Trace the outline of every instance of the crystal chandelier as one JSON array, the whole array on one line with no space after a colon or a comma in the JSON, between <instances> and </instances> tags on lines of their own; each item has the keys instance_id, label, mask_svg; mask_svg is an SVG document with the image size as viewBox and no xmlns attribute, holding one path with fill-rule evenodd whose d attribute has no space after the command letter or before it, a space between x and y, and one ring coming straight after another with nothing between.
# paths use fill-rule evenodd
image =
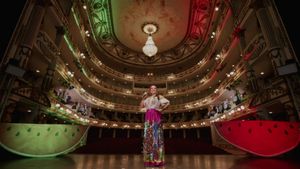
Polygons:
<instances>
[{"instance_id":1,"label":"crystal chandelier","mask_svg":"<svg viewBox=\"0 0 300 169\"><path fill-rule=\"evenodd\" d=\"M153 42L152 34L156 33L158 29L158 26L154 23L147 23L142 26L142 28L143 32L147 34L148 36L147 40L145 44L142 49L145 55L149 56L147 57L151 57L153 56L157 53L158 49L155 45L154 40Z\"/></svg>"}]
</instances>

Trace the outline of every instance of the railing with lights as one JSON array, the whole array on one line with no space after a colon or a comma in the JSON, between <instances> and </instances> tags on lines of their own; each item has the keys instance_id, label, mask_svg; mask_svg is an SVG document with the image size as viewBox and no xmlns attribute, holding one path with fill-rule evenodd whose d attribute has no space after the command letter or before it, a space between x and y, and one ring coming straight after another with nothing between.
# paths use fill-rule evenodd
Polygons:
<instances>
[{"instance_id":1,"label":"railing with lights","mask_svg":"<svg viewBox=\"0 0 300 169\"><path fill-rule=\"evenodd\" d=\"M55 113L58 118L67 118L73 123L84 125L97 126L95 127L110 128L143 129L144 125L143 123L126 122L120 121L101 120L80 115L73 110L59 102L55 99L51 99L52 105L47 111L49 113ZM239 118L253 113L254 111L248 108L250 100L247 100L227 111L212 118L208 119L197 120L193 120L185 122L167 122L163 124L164 129L187 129L192 128L209 127L213 122L220 121L227 121Z\"/></svg>"},{"instance_id":2,"label":"railing with lights","mask_svg":"<svg viewBox=\"0 0 300 169\"><path fill-rule=\"evenodd\" d=\"M178 77L178 75L177 75L171 74L173 75L168 75L168 77ZM116 87L114 90L120 92L120 90L123 90L121 89ZM190 86L188 86L187 89L182 89L185 91L190 88L194 88ZM204 79L207 79L207 75L206 78L203 79L204 83L206 80ZM112 86L110 85L106 85L106 87ZM124 75L123 74L123 78L125 76L126 77L128 76ZM137 79L137 77L134 77L134 79ZM194 84L197 86L198 86L198 84ZM226 42L230 42L232 41L228 41ZM226 47L229 45L225 45ZM208 54L206 58L209 56ZM217 63L217 65L215 67L219 65ZM90 75L91 75L90 71L89 74ZM187 72L183 72L181 73L185 73ZM95 60L95 57L91 57L94 58ZM86 71L88 72L87 68ZM180 91L177 92L180 93ZM171 78L166 78L169 79ZM231 36L230 38L232 38ZM229 49L228 47L227 49ZM158 79L160 79L159 77Z\"/></svg>"}]
</instances>

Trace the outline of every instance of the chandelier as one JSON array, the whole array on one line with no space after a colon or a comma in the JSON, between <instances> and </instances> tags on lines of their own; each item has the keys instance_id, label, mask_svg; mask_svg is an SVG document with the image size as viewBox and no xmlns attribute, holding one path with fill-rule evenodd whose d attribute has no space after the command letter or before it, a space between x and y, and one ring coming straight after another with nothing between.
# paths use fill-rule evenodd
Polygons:
<instances>
[{"instance_id":1,"label":"chandelier","mask_svg":"<svg viewBox=\"0 0 300 169\"><path fill-rule=\"evenodd\" d=\"M142 28L143 32L147 34L148 36L147 40L145 44L142 49L145 55L149 56L147 57L151 57L153 56L157 53L158 49L155 45L154 40L153 42L152 34L156 33L158 31L158 27L157 24L153 23L146 23L144 24L143 24Z\"/></svg>"}]
</instances>

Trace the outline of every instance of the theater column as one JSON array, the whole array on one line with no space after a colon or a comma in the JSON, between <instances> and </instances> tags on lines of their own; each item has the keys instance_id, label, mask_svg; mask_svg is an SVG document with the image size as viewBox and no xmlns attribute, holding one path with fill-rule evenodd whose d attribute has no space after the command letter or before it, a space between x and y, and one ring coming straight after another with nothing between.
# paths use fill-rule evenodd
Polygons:
<instances>
[{"instance_id":1,"label":"theater column","mask_svg":"<svg viewBox=\"0 0 300 169\"><path fill-rule=\"evenodd\" d=\"M252 93L256 93L259 91L259 87L256 75L255 76L255 72L252 66L249 62L245 57L246 54L247 56L246 50L245 52L246 48L245 31L246 31L245 29L237 28L236 29L240 31L236 31L236 35L239 40L239 47L241 52L241 56L244 61L244 65L246 69L247 83L247 87Z\"/></svg>"},{"instance_id":2,"label":"theater column","mask_svg":"<svg viewBox=\"0 0 300 169\"><path fill-rule=\"evenodd\" d=\"M0 118L2 117L3 111L5 107L13 86L14 86L15 78L18 77L22 77L25 72L27 64L28 61L31 54L32 49L38 33L40 29L41 24L45 14L46 8L49 6L50 2L49 0L38 0L34 6L34 7L31 13L28 22L23 26L27 29L23 30L25 31L24 36L21 40L21 42L13 58L7 63L5 72L7 73L2 77L3 83L1 83L1 88L2 90L0 98L1 98L0 103Z\"/></svg>"},{"instance_id":3,"label":"theater column","mask_svg":"<svg viewBox=\"0 0 300 169\"><path fill-rule=\"evenodd\" d=\"M60 57L61 53L59 52L57 52L51 61L53 61L48 65L47 69L46 74L45 74L43 79L42 86L41 87L44 92L48 92L52 87L52 83L55 72L55 70L57 62L57 58ZM59 49L62 41L63 37L65 33L65 28L62 26L57 26L56 28L56 32L55 45L57 48L58 49ZM57 50L59 51L61 50Z\"/></svg>"},{"instance_id":4,"label":"theater column","mask_svg":"<svg viewBox=\"0 0 300 169\"><path fill-rule=\"evenodd\" d=\"M279 28L275 26L275 22L274 18L276 18L270 11L271 7L275 8L273 1L266 1L256 0L253 4L256 14L258 20L265 40L267 45L268 51L269 56L272 61L272 65L274 70L274 74L280 76L282 75L278 72L278 68L286 65L287 59L291 59L283 52L282 46L287 45L280 42L280 35L287 36L287 35L280 34ZM300 95L298 91L298 87L295 87L300 84L300 80L299 76L291 73L287 73L287 74L282 76L285 81L288 88L288 92L291 100L295 109L294 111L298 118L300 117ZM280 18L276 21L276 22L280 22ZM273 11L274 14L277 11Z\"/></svg>"}]
</instances>

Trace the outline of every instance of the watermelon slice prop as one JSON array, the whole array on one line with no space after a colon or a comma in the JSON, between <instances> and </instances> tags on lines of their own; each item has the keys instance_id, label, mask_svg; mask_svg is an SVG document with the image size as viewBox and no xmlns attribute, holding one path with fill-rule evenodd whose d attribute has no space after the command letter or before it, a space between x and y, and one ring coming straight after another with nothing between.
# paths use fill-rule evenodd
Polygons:
<instances>
[{"instance_id":1,"label":"watermelon slice prop","mask_svg":"<svg viewBox=\"0 0 300 169\"><path fill-rule=\"evenodd\" d=\"M89 126L80 125L60 124L42 124L20 123L0 123L0 145L5 149L10 152L21 156L30 157L53 157L66 154L71 152L80 147L84 145L86 141L86 137L89 127Z\"/></svg>"},{"instance_id":2,"label":"watermelon slice prop","mask_svg":"<svg viewBox=\"0 0 300 169\"><path fill-rule=\"evenodd\" d=\"M280 155L289 151L297 147L300 141L300 131L299 129L300 123L298 122L277 121L259 120L248 121L242 120L237 120L233 121L229 121L219 122L212 123L220 137L221 137L228 142L233 145L240 149L255 155L265 157L271 157Z\"/></svg>"}]
</instances>

